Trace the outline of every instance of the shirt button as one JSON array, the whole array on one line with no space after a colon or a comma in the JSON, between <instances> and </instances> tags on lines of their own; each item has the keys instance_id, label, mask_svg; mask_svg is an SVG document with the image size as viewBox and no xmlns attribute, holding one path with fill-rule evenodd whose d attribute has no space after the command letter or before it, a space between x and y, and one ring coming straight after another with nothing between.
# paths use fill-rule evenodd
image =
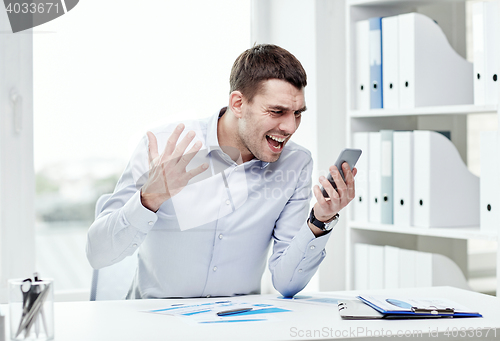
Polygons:
<instances>
[{"instance_id":1,"label":"shirt button","mask_svg":"<svg viewBox=\"0 0 500 341\"><path fill-rule=\"evenodd\" d=\"M155 223L153 221L149 221L148 224L149 225L151 226Z\"/></svg>"},{"instance_id":2,"label":"shirt button","mask_svg":"<svg viewBox=\"0 0 500 341\"><path fill-rule=\"evenodd\" d=\"M315 248L315 245L311 245L310 248L312 250L316 249Z\"/></svg>"},{"instance_id":3,"label":"shirt button","mask_svg":"<svg viewBox=\"0 0 500 341\"><path fill-rule=\"evenodd\" d=\"M214 266L213 269L214 272L217 271L217 266Z\"/></svg>"},{"instance_id":4,"label":"shirt button","mask_svg":"<svg viewBox=\"0 0 500 341\"><path fill-rule=\"evenodd\" d=\"M304 270L300 269L298 271L299 273L303 273L301 272Z\"/></svg>"},{"instance_id":5,"label":"shirt button","mask_svg":"<svg viewBox=\"0 0 500 341\"><path fill-rule=\"evenodd\" d=\"M136 248L138 246L135 242L132 246L134 248Z\"/></svg>"},{"instance_id":6,"label":"shirt button","mask_svg":"<svg viewBox=\"0 0 500 341\"><path fill-rule=\"evenodd\" d=\"M218 238L221 240L223 239L223 234L219 234Z\"/></svg>"},{"instance_id":7,"label":"shirt button","mask_svg":"<svg viewBox=\"0 0 500 341\"><path fill-rule=\"evenodd\" d=\"M226 200L225 204L226 202L226 205L230 205L230 200Z\"/></svg>"}]
</instances>

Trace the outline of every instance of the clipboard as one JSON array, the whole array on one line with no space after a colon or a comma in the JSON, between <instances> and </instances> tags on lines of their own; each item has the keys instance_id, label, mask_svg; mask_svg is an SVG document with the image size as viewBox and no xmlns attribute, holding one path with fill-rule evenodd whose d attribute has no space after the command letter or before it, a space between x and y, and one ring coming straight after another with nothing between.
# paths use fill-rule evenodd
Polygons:
<instances>
[{"instance_id":1,"label":"clipboard","mask_svg":"<svg viewBox=\"0 0 500 341\"><path fill-rule=\"evenodd\" d=\"M474 312L467 308L455 302L449 300L437 298L390 298L382 296L356 296L359 300L376 311L383 315L383 318L453 318L476 317L483 317L478 312Z\"/></svg>"}]
</instances>

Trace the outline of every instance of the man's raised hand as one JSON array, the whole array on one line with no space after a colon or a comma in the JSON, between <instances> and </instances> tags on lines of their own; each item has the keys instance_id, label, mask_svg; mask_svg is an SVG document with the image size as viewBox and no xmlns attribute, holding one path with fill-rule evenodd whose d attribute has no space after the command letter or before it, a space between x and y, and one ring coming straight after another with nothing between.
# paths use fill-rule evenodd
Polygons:
<instances>
[{"instance_id":1,"label":"man's raised hand","mask_svg":"<svg viewBox=\"0 0 500 341\"><path fill-rule=\"evenodd\" d=\"M154 134L148 131L147 134L149 142L148 156L149 164L149 174L148 179L141 189L141 201L143 206L154 212L158 210L163 203L181 191L191 179L204 171L208 168L208 164L205 163L187 172L186 167L200 149L203 144L198 140L189 151L185 153L186 149L196 135L194 131L189 131L183 139L177 144L178 140L185 126L181 123L175 129L169 138L164 149L163 153L159 156L157 140Z\"/></svg>"},{"instance_id":2,"label":"man's raised hand","mask_svg":"<svg viewBox=\"0 0 500 341\"><path fill-rule=\"evenodd\" d=\"M323 176L319 179L321 184L330 197L325 199L319 186L315 185L313 191L317 201L314 207L314 212L315 216L319 221L326 222L331 221L335 215L349 203L352 201L355 196L355 183L354 178L357 173L357 169L353 168L352 172L347 162L343 162L342 168L346 181L343 180L336 166L331 166L329 170L337 187L336 191L330 182ZM323 233L318 228L317 231L313 230L314 235L319 235Z\"/></svg>"}]
</instances>

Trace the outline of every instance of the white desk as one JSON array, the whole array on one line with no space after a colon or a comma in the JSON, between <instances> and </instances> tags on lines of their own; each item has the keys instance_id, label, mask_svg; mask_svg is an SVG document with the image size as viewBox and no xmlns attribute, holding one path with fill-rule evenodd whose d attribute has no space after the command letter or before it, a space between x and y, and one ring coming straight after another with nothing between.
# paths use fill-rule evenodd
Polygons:
<instances>
[{"instance_id":1,"label":"white desk","mask_svg":"<svg viewBox=\"0 0 500 341\"><path fill-rule=\"evenodd\" d=\"M145 340L149 341L162 340L215 340L219 341L230 340L263 340L344 339L353 338L372 341L367 332L397 335L398 331L412 333L419 331L415 337L419 340L500 340L500 298L493 297L450 287L437 287L433 288L369 291L370 294L398 294L411 296L448 298L480 312L485 318L414 320L341 320L336 306L312 305L285 300L281 301L271 300L276 295L263 295L235 297L230 299L248 302L271 303L293 311L275 314L281 321L253 322L203 325L199 324L186 324L176 317L140 312L146 310L164 308L176 302L189 303L189 300L145 300L55 303L55 341L86 341ZM473 336L460 337L459 329L463 327L476 330L483 328L496 328L489 331L488 337L474 333ZM367 291L317 293L312 295L325 297L354 296L368 293ZM443 335L447 329L459 334L455 337ZM439 329L439 336L428 334ZM221 298L211 298L206 301L219 300ZM309 331L312 337L306 337Z\"/></svg>"}]
</instances>

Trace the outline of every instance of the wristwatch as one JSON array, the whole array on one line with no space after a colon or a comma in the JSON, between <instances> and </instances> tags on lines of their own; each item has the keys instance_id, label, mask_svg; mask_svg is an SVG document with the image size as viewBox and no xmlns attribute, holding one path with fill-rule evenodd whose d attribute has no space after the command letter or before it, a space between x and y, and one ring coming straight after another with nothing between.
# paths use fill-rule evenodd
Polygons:
<instances>
[{"instance_id":1,"label":"wristwatch","mask_svg":"<svg viewBox=\"0 0 500 341\"><path fill-rule=\"evenodd\" d=\"M328 222L324 222L317 220L314 214L314 208L312 208L310 214L308 221L318 228L323 231L331 231L333 228L338 222L339 215L338 213Z\"/></svg>"}]
</instances>

